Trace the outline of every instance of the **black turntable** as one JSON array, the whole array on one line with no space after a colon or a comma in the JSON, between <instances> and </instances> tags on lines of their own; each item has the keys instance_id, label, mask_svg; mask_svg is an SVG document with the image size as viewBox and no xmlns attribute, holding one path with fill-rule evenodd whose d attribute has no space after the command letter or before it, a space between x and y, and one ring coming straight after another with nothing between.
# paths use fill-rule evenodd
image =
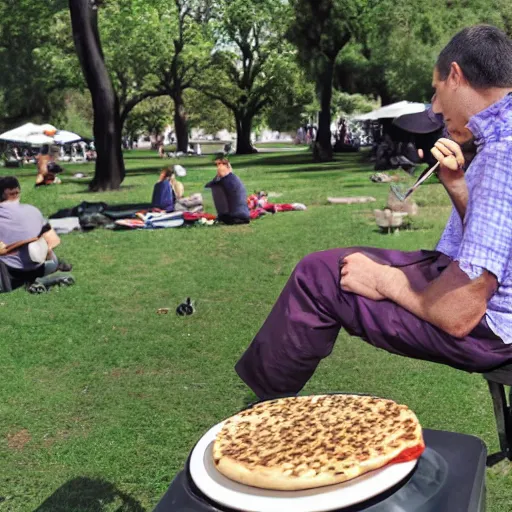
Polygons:
<instances>
[{"instance_id":1,"label":"black turntable","mask_svg":"<svg viewBox=\"0 0 512 512\"><path fill-rule=\"evenodd\" d=\"M358 511L375 512L485 512L485 478L486 448L483 442L475 437L456 433L424 429L426 449L412 472L400 482L383 493L370 499L346 508L334 508L332 512L354 512ZM241 509L227 507L216 502L199 490L190 473L190 457L184 469L175 478L154 512L234 512ZM276 500L275 512L296 512L288 508L285 508Z\"/></svg>"}]
</instances>

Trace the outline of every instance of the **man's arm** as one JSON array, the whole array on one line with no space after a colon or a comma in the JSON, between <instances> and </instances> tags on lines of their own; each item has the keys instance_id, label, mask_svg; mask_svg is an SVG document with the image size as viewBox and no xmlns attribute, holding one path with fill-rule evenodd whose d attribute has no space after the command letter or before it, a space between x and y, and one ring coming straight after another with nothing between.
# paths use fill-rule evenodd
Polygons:
<instances>
[{"instance_id":1,"label":"man's arm","mask_svg":"<svg viewBox=\"0 0 512 512\"><path fill-rule=\"evenodd\" d=\"M53 228L43 233L45 234L42 235L46 241L48 245L50 251L51 251L61 243L60 237L56 233Z\"/></svg>"},{"instance_id":2,"label":"man's arm","mask_svg":"<svg viewBox=\"0 0 512 512\"><path fill-rule=\"evenodd\" d=\"M464 337L476 327L486 312L488 301L497 288L497 280L494 275L486 271L478 278L471 280L459 267L458 262L452 262L440 276L429 283L425 282L421 289L414 289L405 274L400 269L377 263L361 253L355 253L345 258L341 269L341 289L375 300L389 299L420 318L432 324L451 335L460 338Z\"/></svg>"},{"instance_id":3,"label":"man's arm","mask_svg":"<svg viewBox=\"0 0 512 512\"><path fill-rule=\"evenodd\" d=\"M468 199L469 195L466 183L463 180L461 183L448 185L444 183L442 179L440 178L441 183L443 184L450 197L450 198L463 223L467 209Z\"/></svg>"},{"instance_id":4,"label":"man's arm","mask_svg":"<svg viewBox=\"0 0 512 512\"><path fill-rule=\"evenodd\" d=\"M436 326L454 337L462 338L469 334L478 324L486 311L488 301L497 289L497 281L494 275L486 271L477 279L471 280L459 267L458 262L452 262L440 276L429 284L424 290L419 291L412 288L407 277L399 268L387 267L383 269L384 275L378 285L378 291L387 298L398 304L422 319Z\"/></svg>"}]
</instances>

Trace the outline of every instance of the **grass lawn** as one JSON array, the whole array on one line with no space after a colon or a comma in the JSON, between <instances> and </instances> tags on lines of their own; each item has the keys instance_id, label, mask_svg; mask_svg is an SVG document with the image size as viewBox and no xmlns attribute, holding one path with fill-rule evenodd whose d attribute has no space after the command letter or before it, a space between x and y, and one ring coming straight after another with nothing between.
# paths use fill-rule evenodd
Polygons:
<instances>
[{"instance_id":1,"label":"grass lawn","mask_svg":"<svg viewBox=\"0 0 512 512\"><path fill-rule=\"evenodd\" d=\"M434 247L449 213L449 202L440 184L428 182L415 195L421 210L411 229L392 236L379 233L370 210L385 205L389 186L368 181L373 167L360 154L340 156L330 164L314 165L306 152L285 152L232 158L233 166L249 189L281 193L280 202L304 202L309 210L267 216L243 227L218 226L156 231L114 232L103 230L65 235L57 254L73 264L77 285L37 297L20 290L0 298L0 511L97 512L153 510L196 441L210 426L235 413L254 397L233 371L233 366L262 323L296 263L309 252L341 246L366 245L405 250ZM492 454L498 447L491 401L483 378L438 365L393 356L341 333L332 356L325 360L303 392L314 393L333 391L372 393L406 403L415 411L424 427L473 434L483 439ZM114 204L149 201L162 162L151 152L138 151L125 154L128 174L120 192L89 194L85 182L71 178L75 172L92 172L92 165L67 165L61 186L34 189L35 168L29 167L14 171L21 177L24 202L35 204L47 215L85 200ZM512 508L510 465L504 462L488 471L488 512L509 512ZM215 172L210 157L181 159L189 173L183 180L187 194L200 191ZM190 317L156 314L157 308L174 308L188 296L196 301L197 313ZM378 201L372 205L328 205L325 199L330 196L373 195ZM210 194L205 191L207 211L214 210Z\"/></svg>"}]
</instances>

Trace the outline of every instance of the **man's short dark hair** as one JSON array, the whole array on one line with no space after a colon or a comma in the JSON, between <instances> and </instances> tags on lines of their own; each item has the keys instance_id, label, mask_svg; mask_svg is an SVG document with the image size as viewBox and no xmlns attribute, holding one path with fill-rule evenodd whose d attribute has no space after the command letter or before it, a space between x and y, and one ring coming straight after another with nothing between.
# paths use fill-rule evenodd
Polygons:
<instances>
[{"instance_id":1,"label":"man's short dark hair","mask_svg":"<svg viewBox=\"0 0 512 512\"><path fill-rule=\"evenodd\" d=\"M5 191L12 190L16 190L21 191L20 183L16 177L12 176L8 176L6 177L0 178L0 202L5 200L4 195Z\"/></svg>"},{"instance_id":2,"label":"man's short dark hair","mask_svg":"<svg viewBox=\"0 0 512 512\"><path fill-rule=\"evenodd\" d=\"M436 66L441 80L446 80L450 73L451 64L455 62L459 65L468 83L475 88L507 88L512 87L512 41L502 30L490 25L477 25L464 29L455 35L439 55Z\"/></svg>"}]
</instances>

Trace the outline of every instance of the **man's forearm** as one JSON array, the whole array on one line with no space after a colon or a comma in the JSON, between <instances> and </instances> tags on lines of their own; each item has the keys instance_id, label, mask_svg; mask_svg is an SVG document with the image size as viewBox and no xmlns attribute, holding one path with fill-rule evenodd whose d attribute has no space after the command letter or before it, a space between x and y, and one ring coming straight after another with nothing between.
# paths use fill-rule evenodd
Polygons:
<instances>
[{"instance_id":1,"label":"man's forearm","mask_svg":"<svg viewBox=\"0 0 512 512\"><path fill-rule=\"evenodd\" d=\"M401 306L420 318L434 325L454 337L463 337L475 327L485 313L485 305L476 304L472 302L465 302L462 295L456 291L446 292L438 281L434 281L421 290L413 289L406 275L400 269L386 266L379 292L390 300ZM454 309L454 304L458 305Z\"/></svg>"},{"instance_id":2,"label":"man's forearm","mask_svg":"<svg viewBox=\"0 0 512 512\"><path fill-rule=\"evenodd\" d=\"M443 184L450 197L452 202L456 209L462 221L464 221L466 211L468 202L469 193L465 181L461 183L457 184L452 184L448 185L444 183Z\"/></svg>"}]
</instances>

